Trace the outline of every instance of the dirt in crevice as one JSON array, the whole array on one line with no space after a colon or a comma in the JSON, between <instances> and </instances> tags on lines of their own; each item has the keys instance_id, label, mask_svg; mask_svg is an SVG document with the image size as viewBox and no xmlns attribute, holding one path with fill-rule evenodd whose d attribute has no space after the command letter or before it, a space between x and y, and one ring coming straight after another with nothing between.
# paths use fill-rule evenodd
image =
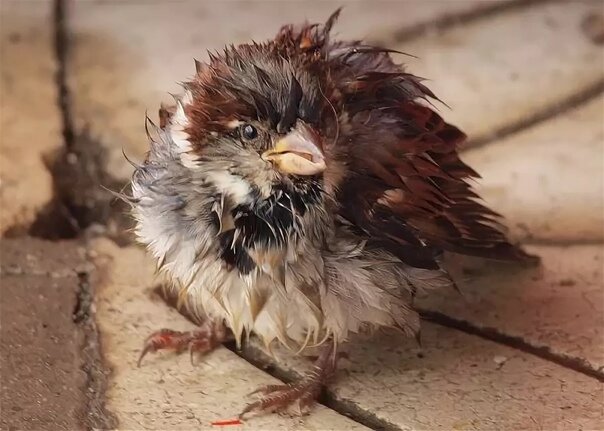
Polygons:
<instances>
[{"instance_id":1,"label":"dirt in crevice","mask_svg":"<svg viewBox=\"0 0 604 431\"><path fill-rule=\"evenodd\" d=\"M82 134L75 136L69 148L65 147L47 159L46 164L53 178L53 200L40 211L29 231L29 235L51 240L104 235L123 245L130 242L129 238L123 234L131 229L133 223L127 214L128 209L126 204L113 196L108 190L121 191L125 185L111 177L107 172L107 151L91 137L88 131L84 131Z\"/></svg>"},{"instance_id":2,"label":"dirt in crevice","mask_svg":"<svg viewBox=\"0 0 604 431\"><path fill-rule=\"evenodd\" d=\"M117 429L119 423L116 416L105 407L105 395L112 369L104 362L102 351L101 339L94 316L93 302L94 298L94 286L98 285L100 276L97 272L78 272L79 290L72 317L75 324L79 326L85 335L85 342L82 349L82 355L84 362L82 369L86 376L86 416L84 420L88 429L94 430L109 429Z\"/></svg>"},{"instance_id":3,"label":"dirt in crevice","mask_svg":"<svg viewBox=\"0 0 604 431\"><path fill-rule=\"evenodd\" d=\"M470 24L477 21L487 19L499 14L533 6L538 4L547 3L551 3L558 0L500 0L484 2L482 5L477 5L464 12L446 14L434 20L427 22L421 22L417 25L407 26L393 31L383 39L372 41L379 45L385 46L407 42L419 38L428 34L439 34L455 27Z\"/></svg>"},{"instance_id":4,"label":"dirt in crevice","mask_svg":"<svg viewBox=\"0 0 604 431\"><path fill-rule=\"evenodd\" d=\"M71 42L68 30L68 0L54 0L54 49L56 61L55 79L58 97L57 104L61 115L63 146L53 154L45 154L42 159L52 178L53 194L51 201L39 210L36 218L31 226L16 224L5 231L4 237L11 238L29 236L50 240L85 238L93 236L108 236L119 244L131 243L131 239L123 233L129 232L132 225L126 204L115 198L108 190L119 191L126 186L123 182L112 177L108 172L108 157L106 148L86 129L76 131L73 118L71 95L67 76Z\"/></svg>"}]
</instances>

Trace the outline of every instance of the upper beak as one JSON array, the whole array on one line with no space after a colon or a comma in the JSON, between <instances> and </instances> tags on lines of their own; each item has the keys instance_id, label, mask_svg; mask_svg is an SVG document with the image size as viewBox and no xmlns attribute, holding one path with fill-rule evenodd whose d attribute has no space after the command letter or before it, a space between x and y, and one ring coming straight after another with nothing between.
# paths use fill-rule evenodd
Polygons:
<instances>
[{"instance_id":1,"label":"upper beak","mask_svg":"<svg viewBox=\"0 0 604 431\"><path fill-rule=\"evenodd\" d=\"M314 175L324 171L326 167L323 154L317 143L319 137L305 124L299 123L290 133L277 141L272 149L265 152L261 156L263 160L272 162L279 171L287 174L302 175Z\"/></svg>"}]
</instances>

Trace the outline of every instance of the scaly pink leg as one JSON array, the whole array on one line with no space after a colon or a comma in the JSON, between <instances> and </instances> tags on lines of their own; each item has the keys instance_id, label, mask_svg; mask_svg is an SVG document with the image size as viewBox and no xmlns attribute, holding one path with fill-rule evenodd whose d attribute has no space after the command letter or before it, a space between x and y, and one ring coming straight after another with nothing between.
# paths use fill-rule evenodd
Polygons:
<instances>
[{"instance_id":1,"label":"scaly pink leg","mask_svg":"<svg viewBox=\"0 0 604 431\"><path fill-rule=\"evenodd\" d=\"M174 350L178 353L183 352L187 348L190 352L192 364L195 353L202 354L209 352L221 344L226 340L227 334L226 328L222 322L218 323L210 321L205 321L198 330L184 332L167 329L162 329L151 334L145 341L144 346L137 363L139 368L143 359L148 353L166 349Z\"/></svg>"},{"instance_id":2,"label":"scaly pink leg","mask_svg":"<svg viewBox=\"0 0 604 431\"><path fill-rule=\"evenodd\" d=\"M245 415L252 412L281 412L287 410L293 406L297 406L297 414L304 414L308 413L317 400L324 385L333 377L336 367L337 355L332 343L327 343L322 349L319 356L315 362L313 370L306 375L300 380L293 383L281 385L270 385L260 388L251 394L261 394L262 398L255 402L248 404L239 416L240 419Z\"/></svg>"}]
</instances>

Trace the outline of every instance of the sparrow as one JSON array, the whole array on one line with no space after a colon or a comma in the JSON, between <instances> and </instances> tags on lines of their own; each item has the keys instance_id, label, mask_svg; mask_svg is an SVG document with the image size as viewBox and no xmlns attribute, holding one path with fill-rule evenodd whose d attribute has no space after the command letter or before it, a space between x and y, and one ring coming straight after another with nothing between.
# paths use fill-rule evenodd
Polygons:
<instances>
[{"instance_id":1,"label":"sparrow","mask_svg":"<svg viewBox=\"0 0 604 431\"><path fill-rule=\"evenodd\" d=\"M312 372L292 384L260 387L261 398L244 407L242 414L293 409L303 413L309 411L323 387L334 375L341 346L355 333L393 326L410 336L418 336L420 320L412 302L416 293L455 286L441 262L444 251L501 260L524 261L531 257L506 239L500 215L485 206L470 184L479 175L459 158L457 148L467 138L458 128L445 122L431 105L439 99L417 78L391 59L394 51L357 41L337 41L329 35L340 13L339 9L322 24L285 25L271 41L227 46L224 51L210 53L208 62L195 61L196 71L172 106L161 106L159 127L147 119L149 150L146 160L135 168L127 201L131 204L137 238L157 260L159 271L167 277L174 292L201 323L196 331L182 332L163 329L149 335L138 362L148 353L168 349L205 354L232 336L239 347L253 333L267 348L277 344L300 354L312 346L320 349Z\"/></svg>"}]
</instances>

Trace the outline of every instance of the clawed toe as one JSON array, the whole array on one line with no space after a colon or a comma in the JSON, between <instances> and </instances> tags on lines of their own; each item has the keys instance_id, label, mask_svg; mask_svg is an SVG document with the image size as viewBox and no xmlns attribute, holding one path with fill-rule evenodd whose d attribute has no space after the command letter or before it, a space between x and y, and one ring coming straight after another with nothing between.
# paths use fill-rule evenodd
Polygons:
<instances>
[{"instance_id":1,"label":"clawed toe","mask_svg":"<svg viewBox=\"0 0 604 431\"><path fill-rule=\"evenodd\" d=\"M273 392L276 392L288 389L291 386L287 385L266 385L268 386L263 386L249 393L248 396L250 396L258 394L267 395Z\"/></svg>"},{"instance_id":2,"label":"clawed toe","mask_svg":"<svg viewBox=\"0 0 604 431\"><path fill-rule=\"evenodd\" d=\"M191 362L194 366L194 358L195 354L203 354L212 350L223 342L226 337L226 331L223 324L218 324L207 321L199 330L182 332L169 329L162 329L153 333L146 338L144 345L137 362L137 366L140 367L143 359L147 354L168 349L181 353L186 350L189 351Z\"/></svg>"},{"instance_id":3,"label":"clawed toe","mask_svg":"<svg viewBox=\"0 0 604 431\"><path fill-rule=\"evenodd\" d=\"M187 345L189 341L188 333L176 331L164 328L150 334L146 339L143 348L137 362L137 366L140 367L143 359L148 353L153 353L159 350L166 349L172 349L178 351L182 351L183 347Z\"/></svg>"}]
</instances>

